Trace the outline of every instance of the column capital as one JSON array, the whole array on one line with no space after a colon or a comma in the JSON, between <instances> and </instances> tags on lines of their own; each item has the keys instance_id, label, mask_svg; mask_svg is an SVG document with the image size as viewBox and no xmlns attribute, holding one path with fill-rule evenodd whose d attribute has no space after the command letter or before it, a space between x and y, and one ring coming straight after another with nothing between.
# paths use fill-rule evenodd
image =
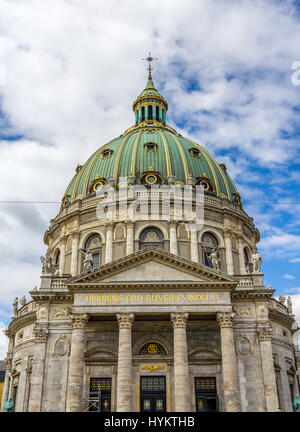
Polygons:
<instances>
[{"instance_id":1,"label":"column capital","mask_svg":"<svg viewBox=\"0 0 300 432\"><path fill-rule=\"evenodd\" d=\"M108 231L112 231L113 229L114 224L112 222L108 222L110 223L106 224L106 230Z\"/></svg>"},{"instance_id":2,"label":"column capital","mask_svg":"<svg viewBox=\"0 0 300 432\"><path fill-rule=\"evenodd\" d=\"M220 327L232 327L233 325L233 320L236 314L232 312L218 312L216 316L217 316L217 320Z\"/></svg>"},{"instance_id":3,"label":"column capital","mask_svg":"<svg viewBox=\"0 0 300 432\"><path fill-rule=\"evenodd\" d=\"M224 230L224 238L230 238L232 234L232 230L228 227L225 227Z\"/></svg>"},{"instance_id":4,"label":"column capital","mask_svg":"<svg viewBox=\"0 0 300 432\"><path fill-rule=\"evenodd\" d=\"M267 326L261 327L257 329L257 335L259 340L262 341L266 341L271 340L272 334L272 327L268 325Z\"/></svg>"},{"instance_id":5,"label":"column capital","mask_svg":"<svg viewBox=\"0 0 300 432\"><path fill-rule=\"evenodd\" d=\"M181 327L182 328L186 328L188 318L189 314L187 313L171 313L170 315L173 328L177 328Z\"/></svg>"},{"instance_id":6,"label":"column capital","mask_svg":"<svg viewBox=\"0 0 300 432\"><path fill-rule=\"evenodd\" d=\"M64 234L59 238L59 242L64 245L66 245L68 239L68 235ZM79 237L79 232L78 235Z\"/></svg>"},{"instance_id":7,"label":"column capital","mask_svg":"<svg viewBox=\"0 0 300 432\"><path fill-rule=\"evenodd\" d=\"M37 342L46 343L48 338L48 330L42 328L36 327L35 329L34 327L34 332L35 342Z\"/></svg>"},{"instance_id":8,"label":"column capital","mask_svg":"<svg viewBox=\"0 0 300 432\"><path fill-rule=\"evenodd\" d=\"M72 321L72 328L75 329L83 329L85 328L89 318L87 313L72 313L70 317Z\"/></svg>"},{"instance_id":9,"label":"column capital","mask_svg":"<svg viewBox=\"0 0 300 432\"><path fill-rule=\"evenodd\" d=\"M70 233L70 236L72 240L77 239L79 239L80 234L79 231L74 231Z\"/></svg>"},{"instance_id":10,"label":"column capital","mask_svg":"<svg viewBox=\"0 0 300 432\"><path fill-rule=\"evenodd\" d=\"M134 318L134 314L132 313L123 313L121 314L116 314L117 322L118 320L118 325L120 329L125 328L129 328L130 330L133 326Z\"/></svg>"},{"instance_id":11,"label":"column capital","mask_svg":"<svg viewBox=\"0 0 300 432\"><path fill-rule=\"evenodd\" d=\"M134 222L132 221L126 221L125 224L126 228L134 228Z\"/></svg>"}]
</instances>

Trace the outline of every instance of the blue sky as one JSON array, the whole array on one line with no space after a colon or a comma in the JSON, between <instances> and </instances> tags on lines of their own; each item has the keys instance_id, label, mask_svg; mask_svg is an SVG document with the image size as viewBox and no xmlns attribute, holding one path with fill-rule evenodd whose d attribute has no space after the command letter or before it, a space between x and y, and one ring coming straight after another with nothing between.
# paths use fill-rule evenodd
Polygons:
<instances>
[{"instance_id":1,"label":"blue sky","mask_svg":"<svg viewBox=\"0 0 300 432\"><path fill-rule=\"evenodd\" d=\"M263 0L197 0L173 0L142 2L136 0L101 2L91 0L70 2L66 0L2 0L0 7L0 153L1 157L0 192L1 201L60 201L78 163L84 163L93 151L121 133L133 124L132 102L146 85L146 64L140 60L151 51L158 60L154 62L154 82L169 104L168 123L181 133L206 147L219 161L225 163L242 196L245 211L252 217L261 234L261 241L258 246L263 258L262 270L265 274L265 283L276 289L276 297L281 293L292 296L295 313L300 321L300 170L299 141L300 86L291 84L292 63L300 60L300 41L299 2ZM43 235L51 220L58 212L59 204L16 204L0 203L0 327L9 322L12 301L38 285L41 268L39 256L44 254ZM6 340L0 335L0 357L4 355Z\"/></svg>"}]
</instances>

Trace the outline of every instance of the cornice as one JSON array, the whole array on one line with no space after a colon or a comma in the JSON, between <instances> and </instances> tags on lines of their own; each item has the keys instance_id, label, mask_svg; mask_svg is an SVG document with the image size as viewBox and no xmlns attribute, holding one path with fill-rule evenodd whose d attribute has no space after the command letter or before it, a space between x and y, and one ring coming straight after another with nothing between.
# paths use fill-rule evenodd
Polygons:
<instances>
[{"instance_id":1,"label":"cornice","mask_svg":"<svg viewBox=\"0 0 300 432\"><path fill-rule=\"evenodd\" d=\"M34 300L39 304L45 302L72 302L73 298L73 297L70 293L62 292L44 291L41 291L37 292L31 292L31 295Z\"/></svg>"},{"instance_id":2,"label":"cornice","mask_svg":"<svg viewBox=\"0 0 300 432\"><path fill-rule=\"evenodd\" d=\"M276 322L278 322L284 325L290 329L292 325L295 321L290 315L287 315L273 308L270 308L269 306L268 311L270 320L272 320Z\"/></svg>"},{"instance_id":3,"label":"cornice","mask_svg":"<svg viewBox=\"0 0 300 432\"><path fill-rule=\"evenodd\" d=\"M9 325L7 330L11 332L11 335L14 335L18 330L26 325L30 324L35 322L37 317L36 316L36 312L34 311L32 311L28 313L18 317L14 318L13 319Z\"/></svg>"},{"instance_id":4,"label":"cornice","mask_svg":"<svg viewBox=\"0 0 300 432\"><path fill-rule=\"evenodd\" d=\"M275 337L277 336L272 336L272 344L280 346L290 350L294 352L295 350L295 349L294 345L290 342L281 338Z\"/></svg>"},{"instance_id":5,"label":"cornice","mask_svg":"<svg viewBox=\"0 0 300 432\"><path fill-rule=\"evenodd\" d=\"M274 292L274 290L242 290L240 291L236 291L231 294L232 301L247 300L263 300L261 299L267 300L271 298Z\"/></svg>"},{"instance_id":6,"label":"cornice","mask_svg":"<svg viewBox=\"0 0 300 432\"><path fill-rule=\"evenodd\" d=\"M72 294L76 292L95 291L99 291L128 290L147 290L160 291L164 290L169 291L185 291L189 292L191 289L211 291L221 291L228 290L229 292L235 289L235 284L227 282L194 282L167 282L163 281L141 282L128 282L114 282L92 283L76 283L67 285L69 290Z\"/></svg>"}]
</instances>

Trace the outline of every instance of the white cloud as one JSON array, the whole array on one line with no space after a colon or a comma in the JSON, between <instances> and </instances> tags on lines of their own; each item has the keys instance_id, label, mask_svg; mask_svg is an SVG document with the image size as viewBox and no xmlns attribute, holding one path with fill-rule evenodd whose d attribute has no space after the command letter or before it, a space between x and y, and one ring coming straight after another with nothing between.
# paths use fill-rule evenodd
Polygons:
<instances>
[{"instance_id":1,"label":"white cloud","mask_svg":"<svg viewBox=\"0 0 300 432\"><path fill-rule=\"evenodd\" d=\"M289 260L289 262L294 263L300 263L300 257L296 257L298 258L293 258Z\"/></svg>"},{"instance_id":2,"label":"white cloud","mask_svg":"<svg viewBox=\"0 0 300 432\"><path fill-rule=\"evenodd\" d=\"M285 279L290 279L291 280L295 279L295 276L288 274L284 274L282 277Z\"/></svg>"}]
</instances>

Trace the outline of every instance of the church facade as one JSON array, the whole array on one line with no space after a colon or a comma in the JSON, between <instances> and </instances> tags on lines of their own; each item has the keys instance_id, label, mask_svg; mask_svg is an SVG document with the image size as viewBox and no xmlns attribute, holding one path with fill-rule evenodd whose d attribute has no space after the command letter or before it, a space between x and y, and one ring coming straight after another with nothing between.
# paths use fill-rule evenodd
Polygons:
<instances>
[{"instance_id":1,"label":"church facade","mask_svg":"<svg viewBox=\"0 0 300 432\"><path fill-rule=\"evenodd\" d=\"M286 304L283 296L277 301L273 296L274 290L264 285L261 262L256 246L260 238L258 229L243 209L241 198L223 163L218 163L204 147L182 136L166 124L167 103L154 86L150 70L146 87L133 104L135 124L117 138L97 150L83 166L79 165L63 197L60 212L50 223L43 239L49 250L42 260L41 286L30 291L31 300L15 299L13 316L6 333L9 339L2 406L4 412L6 400L12 398L15 411L117 411L121 412L220 411L293 411L293 401L299 390L299 373L297 367L297 353L293 340L297 328L290 301ZM197 209L196 190L202 191L202 224L195 224ZM113 204L108 198L108 188L118 192ZM184 189L189 191L185 197L186 208L181 206ZM155 215L147 210L156 208ZM169 199L166 212L166 193Z\"/></svg>"}]
</instances>

